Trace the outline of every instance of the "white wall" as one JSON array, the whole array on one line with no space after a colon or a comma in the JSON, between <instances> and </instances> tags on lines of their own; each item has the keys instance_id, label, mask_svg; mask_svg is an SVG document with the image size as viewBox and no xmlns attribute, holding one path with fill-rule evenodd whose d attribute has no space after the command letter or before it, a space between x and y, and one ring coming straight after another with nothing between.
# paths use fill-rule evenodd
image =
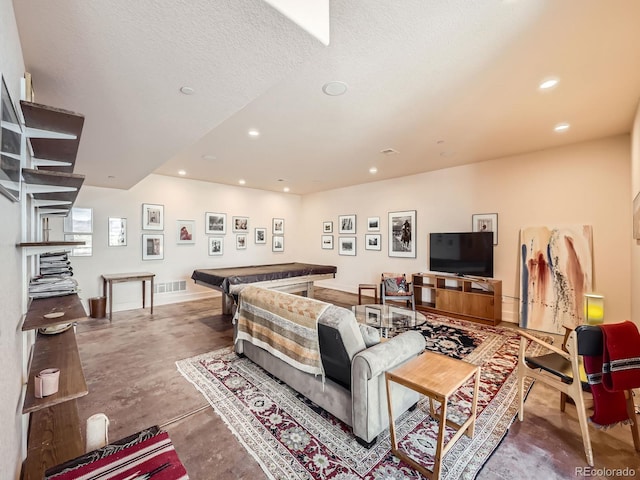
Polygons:
<instances>
[{"instance_id":1,"label":"white wall","mask_svg":"<svg viewBox=\"0 0 640 480\"><path fill-rule=\"evenodd\" d=\"M93 255L89 257L71 257L71 263L81 291L78 296L85 300L102 294L101 274L111 273L148 271L156 274L156 284L187 279L187 291L157 294L154 299L154 304L174 303L219 294L214 290L194 284L190 277L194 269L298 261L304 256L304 249L299 240L301 236L299 229L301 200L298 195L270 192L158 175L151 175L129 190L123 190L84 186L74 206L93 208ZM209 256L207 238L205 231L205 212L227 213L227 229L222 256ZM114 284L114 311L141 308L141 283L128 283ZM142 203L164 204L164 231L142 231ZM142 260L142 233L164 233L164 260ZM108 217L126 217L128 225L127 247L109 247L107 241ZM246 250L237 250L231 224L233 216L249 216L249 232ZM196 220L195 244L177 244L176 220ZM285 218L285 252L272 252L272 217ZM267 244L254 244L254 227L267 227ZM62 220L58 220L51 234L53 239L62 239Z\"/></svg>"},{"instance_id":2,"label":"white wall","mask_svg":"<svg viewBox=\"0 0 640 480\"><path fill-rule=\"evenodd\" d=\"M18 478L22 461L21 452L22 439L21 426L23 420L21 394L23 379L22 373L23 335L21 331L23 282L21 252L14 246L21 241L21 204L12 202L0 194L0 216L2 223L0 230L0 256L2 260L2 272L0 276L0 303L1 307L0 328L0 363L2 370L0 377L0 452L0 472L8 478ZM15 104L19 100L20 88L20 79L24 72L24 64L11 0L0 0L0 29L2 40L0 44L0 69Z\"/></svg>"},{"instance_id":3,"label":"white wall","mask_svg":"<svg viewBox=\"0 0 640 480\"><path fill-rule=\"evenodd\" d=\"M546 225L589 224L593 226L594 256L594 290L605 295L607 321L619 321L630 317L630 268L629 239L631 234L629 193L630 157L630 138L626 135L612 138L442 170L391 180L371 183L305 196L303 202L302 244L311 246L304 261L338 265L338 274L335 280L324 281L323 285L356 292L358 283L377 282L381 271L394 271L410 273L428 270L427 240L429 232L470 231L472 213L498 213L499 233L498 244L495 249L494 277L503 281L503 319L517 322L519 287L518 255L520 227ZM417 259L387 257L388 211L417 210ZM321 250L322 221L334 221L334 240L337 246L337 225L338 215L357 214L357 257L339 256L337 250ZM363 249L368 216L381 216L383 240L382 251L370 251Z\"/></svg>"},{"instance_id":4,"label":"white wall","mask_svg":"<svg viewBox=\"0 0 640 480\"><path fill-rule=\"evenodd\" d=\"M636 195L640 194L640 103L639 103L636 114L631 137L631 191L629 197L629 202L632 203ZM640 327L640 295L636 294L640 291L640 240L631 239L631 284L630 289L635 295L631 295L632 300L631 311L631 317L635 324Z\"/></svg>"}]
</instances>

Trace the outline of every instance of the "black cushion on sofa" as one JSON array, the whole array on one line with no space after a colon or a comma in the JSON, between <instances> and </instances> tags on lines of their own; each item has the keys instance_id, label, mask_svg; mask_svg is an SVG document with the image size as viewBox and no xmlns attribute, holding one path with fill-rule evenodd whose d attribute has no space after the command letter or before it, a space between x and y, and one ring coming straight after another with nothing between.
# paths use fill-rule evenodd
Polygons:
<instances>
[{"instance_id":1,"label":"black cushion on sofa","mask_svg":"<svg viewBox=\"0 0 640 480\"><path fill-rule=\"evenodd\" d=\"M322 324L318 324L318 335L321 358L326 376L349 390L351 389L351 363L340 334L336 329Z\"/></svg>"}]
</instances>

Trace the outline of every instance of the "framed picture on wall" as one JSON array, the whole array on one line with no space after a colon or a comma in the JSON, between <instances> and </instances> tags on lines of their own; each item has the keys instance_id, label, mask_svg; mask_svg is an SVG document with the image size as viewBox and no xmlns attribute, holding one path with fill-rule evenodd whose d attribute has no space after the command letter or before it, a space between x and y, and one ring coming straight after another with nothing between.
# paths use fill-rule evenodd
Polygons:
<instances>
[{"instance_id":1,"label":"framed picture on wall","mask_svg":"<svg viewBox=\"0 0 640 480\"><path fill-rule=\"evenodd\" d=\"M493 232L493 244L496 245L498 244L498 213L492 213L490 214L472 214L472 231L475 232L485 232L483 231Z\"/></svg>"},{"instance_id":2,"label":"framed picture on wall","mask_svg":"<svg viewBox=\"0 0 640 480\"><path fill-rule=\"evenodd\" d=\"M249 217L234 216L232 219L233 228L233 232L242 233L246 233L249 231L248 226Z\"/></svg>"},{"instance_id":3,"label":"framed picture on wall","mask_svg":"<svg viewBox=\"0 0 640 480\"><path fill-rule=\"evenodd\" d=\"M255 228L254 232L255 238L255 243L258 244L266 244L267 230L266 228Z\"/></svg>"},{"instance_id":4,"label":"framed picture on wall","mask_svg":"<svg viewBox=\"0 0 640 480\"><path fill-rule=\"evenodd\" d=\"M323 233L333 233L333 222L331 221L324 221L323 224Z\"/></svg>"},{"instance_id":5,"label":"framed picture on wall","mask_svg":"<svg viewBox=\"0 0 640 480\"><path fill-rule=\"evenodd\" d=\"M148 204L144 203L146 204L142 204L142 230L164 230L164 206L157 204Z\"/></svg>"},{"instance_id":6,"label":"framed picture on wall","mask_svg":"<svg viewBox=\"0 0 640 480\"><path fill-rule=\"evenodd\" d=\"M416 210L408 210L410 211L389 212L388 226L389 232L388 238L389 248L389 257L395 257L416 258L416 243L415 239L416 229Z\"/></svg>"},{"instance_id":7,"label":"framed picture on wall","mask_svg":"<svg viewBox=\"0 0 640 480\"><path fill-rule=\"evenodd\" d=\"M275 252L283 252L284 250L284 236L273 236L272 239L272 251Z\"/></svg>"},{"instance_id":8,"label":"framed picture on wall","mask_svg":"<svg viewBox=\"0 0 640 480\"><path fill-rule=\"evenodd\" d=\"M240 250L248 248L247 247L247 235L245 234L237 234L236 237L236 249Z\"/></svg>"},{"instance_id":9,"label":"framed picture on wall","mask_svg":"<svg viewBox=\"0 0 640 480\"><path fill-rule=\"evenodd\" d=\"M356 236L351 236L349 237L339 237L339 255L352 256L356 256Z\"/></svg>"},{"instance_id":10,"label":"framed picture on wall","mask_svg":"<svg viewBox=\"0 0 640 480\"><path fill-rule=\"evenodd\" d=\"M369 217L367 220L367 230L370 231L380 231L380 217Z\"/></svg>"},{"instance_id":11,"label":"framed picture on wall","mask_svg":"<svg viewBox=\"0 0 640 480\"><path fill-rule=\"evenodd\" d=\"M273 218L272 231L273 235L283 235L284 233L284 219L282 218Z\"/></svg>"},{"instance_id":12,"label":"framed picture on wall","mask_svg":"<svg viewBox=\"0 0 640 480\"><path fill-rule=\"evenodd\" d=\"M365 249L368 250L375 250L380 251L381 249L381 235L379 234L366 234L365 237Z\"/></svg>"},{"instance_id":13,"label":"framed picture on wall","mask_svg":"<svg viewBox=\"0 0 640 480\"><path fill-rule=\"evenodd\" d=\"M356 214L350 215L343 215L339 216L339 234L356 234Z\"/></svg>"},{"instance_id":14,"label":"framed picture on wall","mask_svg":"<svg viewBox=\"0 0 640 480\"><path fill-rule=\"evenodd\" d=\"M163 246L164 240L164 234L142 234L142 260L162 260L164 257L164 250Z\"/></svg>"},{"instance_id":15,"label":"framed picture on wall","mask_svg":"<svg viewBox=\"0 0 640 480\"><path fill-rule=\"evenodd\" d=\"M213 237L208 237L208 256L219 256L223 255L224 237L220 236Z\"/></svg>"},{"instance_id":16,"label":"framed picture on wall","mask_svg":"<svg viewBox=\"0 0 640 480\"><path fill-rule=\"evenodd\" d=\"M195 243L195 221L191 220L178 220L176 229L177 233L177 244L191 244Z\"/></svg>"},{"instance_id":17,"label":"framed picture on wall","mask_svg":"<svg viewBox=\"0 0 640 480\"><path fill-rule=\"evenodd\" d=\"M127 246L127 219L119 217L108 217L108 246Z\"/></svg>"},{"instance_id":18,"label":"framed picture on wall","mask_svg":"<svg viewBox=\"0 0 640 480\"><path fill-rule=\"evenodd\" d=\"M327 249L331 250L334 248L333 239L333 235L322 235L321 241L322 249Z\"/></svg>"},{"instance_id":19,"label":"framed picture on wall","mask_svg":"<svg viewBox=\"0 0 640 480\"><path fill-rule=\"evenodd\" d=\"M226 213L221 213L205 212L205 233L209 235L210 234L214 234L218 235L222 234L226 234Z\"/></svg>"}]
</instances>

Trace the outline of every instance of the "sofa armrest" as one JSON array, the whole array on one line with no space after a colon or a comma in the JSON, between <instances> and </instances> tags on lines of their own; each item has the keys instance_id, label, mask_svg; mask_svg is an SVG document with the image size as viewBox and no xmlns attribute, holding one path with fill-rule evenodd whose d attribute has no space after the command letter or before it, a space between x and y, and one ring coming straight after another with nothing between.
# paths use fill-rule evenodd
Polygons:
<instances>
[{"instance_id":1,"label":"sofa armrest","mask_svg":"<svg viewBox=\"0 0 640 480\"><path fill-rule=\"evenodd\" d=\"M416 331L408 331L394 337L364 350L355 355L352 361L352 365L358 364L357 370L366 374L367 379L371 379L390 369L395 367L423 352L426 346L426 342L422 334Z\"/></svg>"}]
</instances>

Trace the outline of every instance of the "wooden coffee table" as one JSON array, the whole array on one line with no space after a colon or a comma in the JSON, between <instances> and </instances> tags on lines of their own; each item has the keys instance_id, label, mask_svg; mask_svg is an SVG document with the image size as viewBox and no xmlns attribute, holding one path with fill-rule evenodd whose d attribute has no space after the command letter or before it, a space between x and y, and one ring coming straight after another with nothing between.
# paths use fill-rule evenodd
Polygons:
<instances>
[{"instance_id":1,"label":"wooden coffee table","mask_svg":"<svg viewBox=\"0 0 640 480\"><path fill-rule=\"evenodd\" d=\"M478 391L480 378L480 368L467 362L451 358L445 355L429 352L424 353L395 369L385 373L385 378L389 415L391 442L391 447L393 454L410 465L428 478L438 479L440 475L441 459L463 433L472 438L474 434ZM390 387L390 382L397 383L429 397L430 409L431 416L438 421L439 427L433 472L431 471L398 449L397 445ZM475 381L471 412L468 419L461 425L446 418L448 400L465 382L475 375ZM458 430L448 443L444 444L445 425ZM433 400L440 402L440 409L439 414L435 411Z\"/></svg>"}]
</instances>

